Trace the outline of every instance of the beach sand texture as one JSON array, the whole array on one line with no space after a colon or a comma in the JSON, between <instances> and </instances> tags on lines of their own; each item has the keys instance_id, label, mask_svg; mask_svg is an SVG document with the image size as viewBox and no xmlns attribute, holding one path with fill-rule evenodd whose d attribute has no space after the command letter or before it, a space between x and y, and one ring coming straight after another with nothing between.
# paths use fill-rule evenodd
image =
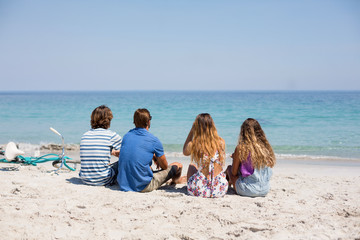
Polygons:
<instances>
[{"instance_id":1,"label":"beach sand texture","mask_svg":"<svg viewBox=\"0 0 360 240\"><path fill-rule=\"evenodd\" d=\"M231 189L223 199L206 199L189 196L186 192L186 185L165 186L156 191L144 194L118 191L116 187L96 187L83 185L78 177L78 171L72 172L61 170L58 175L54 174L50 165L42 164L35 166L23 166L1 163L0 168L1 190L0 221L0 239L360 239L360 167L335 167L279 164L275 166L269 194L263 198L250 198L238 196Z\"/></svg>"}]
</instances>

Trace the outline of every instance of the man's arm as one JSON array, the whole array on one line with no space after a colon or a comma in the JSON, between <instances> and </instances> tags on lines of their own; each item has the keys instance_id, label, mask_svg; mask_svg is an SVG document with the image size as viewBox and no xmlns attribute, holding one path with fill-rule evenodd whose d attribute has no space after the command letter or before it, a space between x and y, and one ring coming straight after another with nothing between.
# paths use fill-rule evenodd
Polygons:
<instances>
[{"instance_id":1,"label":"man's arm","mask_svg":"<svg viewBox=\"0 0 360 240\"><path fill-rule=\"evenodd\" d=\"M166 159L165 154L160 157L156 157L156 159L159 167L160 165L161 169L166 170L168 167L168 163Z\"/></svg>"}]
</instances>

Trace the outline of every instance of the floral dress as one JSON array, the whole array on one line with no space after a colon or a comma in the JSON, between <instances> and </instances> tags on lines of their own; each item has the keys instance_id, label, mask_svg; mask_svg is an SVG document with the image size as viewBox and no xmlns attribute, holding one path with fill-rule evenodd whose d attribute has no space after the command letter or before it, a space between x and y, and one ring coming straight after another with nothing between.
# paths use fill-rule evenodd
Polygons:
<instances>
[{"instance_id":1,"label":"floral dress","mask_svg":"<svg viewBox=\"0 0 360 240\"><path fill-rule=\"evenodd\" d=\"M209 170L209 178L208 180L201 171L203 169L199 169L197 173L196 173L190 177L187 183L187 189L189 194L193 196L198 196L206 198L212 198L223 197L226 193L228 189L228 182L226 179L226 175L224 171L223 171L214 178L214 164L215 162L221 165L218 153L216 153L213 158L210 159Z\"/></svg>"}]
</instances>

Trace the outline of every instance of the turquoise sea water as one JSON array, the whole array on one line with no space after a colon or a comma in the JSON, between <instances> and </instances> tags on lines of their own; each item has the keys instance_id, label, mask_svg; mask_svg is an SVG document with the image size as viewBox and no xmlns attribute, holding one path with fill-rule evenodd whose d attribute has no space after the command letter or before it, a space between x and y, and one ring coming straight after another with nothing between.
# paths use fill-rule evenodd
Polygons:
<instances>
[{"instance_id":1,"label":"turquoise sea water","mask_svg":"<svg viewBox=\"0 0 360 240\"><path fill-rule=\"evenodd\" d=\"M150 131L162 141L166 152L182 153L182 146L194 120L197 114L207 112L211 114L215 122L219 135L225 139L227 146L227 153L232 153L236 144L242 122L247 118L251 117L257 119L262 126L277 155L292 157L311 157L315 158L330 157L360 159L360 92L213 92L207 92L147 91L145 92L0 92L0 144L5 144L10 141L18 143L28 143L35 146L48 143L60 143L59 137L50 131L48 127L53 127L63 134L66 143L79 144L82 134L90 128L90 114L95 107L104 104L112 109L114 117L110 128L122 136L133 127L132 119L134 111L138 108L148 108L153 116Z\"/></svg>"}]
</instances>

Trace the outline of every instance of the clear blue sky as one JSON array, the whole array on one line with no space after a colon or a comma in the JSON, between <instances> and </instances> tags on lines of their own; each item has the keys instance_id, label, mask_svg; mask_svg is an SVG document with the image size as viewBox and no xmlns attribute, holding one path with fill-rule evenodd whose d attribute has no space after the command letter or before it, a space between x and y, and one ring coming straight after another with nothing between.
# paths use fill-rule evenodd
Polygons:
<instances>
[{"instance_id":1,"label":"clear blue sky","mask_svg":"<svg viewBox=\"0 0 360 240\"><path fill-rule=\"evenodd\" d=\"M355 0L281 1L213 1L209 0L117 1L32 1L0 0L0 91L25 90L360 90L360 1Z\"/></svg>"}]
</instances>

